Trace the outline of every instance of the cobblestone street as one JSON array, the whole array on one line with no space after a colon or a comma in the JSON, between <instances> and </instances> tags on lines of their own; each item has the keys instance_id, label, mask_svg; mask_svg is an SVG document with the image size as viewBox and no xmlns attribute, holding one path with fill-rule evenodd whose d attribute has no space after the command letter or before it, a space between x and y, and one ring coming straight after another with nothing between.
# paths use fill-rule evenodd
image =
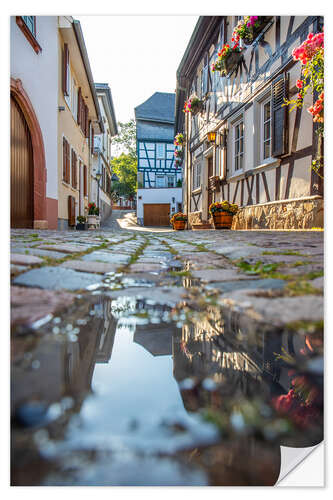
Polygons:
<instances>
[{"instance_id":1,"label":"cobblestone street","mask_svg":"<svg viewBox=\"0 0 333 500\"><path fill-rule=\"evenodd\" d=\"M277 419L267 418L275 430L256 441L255 447L235 437L225 449L211 428L194 422L191 412L199 410L208 396L214 409L222 393L224 404L237 395L237 405L253 395L266 401L265 377L271 377L270 394L282 394L272 385L279 383L287 391L292 367L315 377L316 391L322 368L323 284L323 232L251 231L171 231L137 227L132 215L126 213L114 216L101 230L60 232L12 229L11 245L12 401L14 467L12 474L12 484L36 485L167 484L193 485L200 484L276 484L280 469L279 445L287 442L293 446L311 446L321 441L322 425L317 413L311 413L316 425L300 435L294 427L291 436ZM80 412L85 430L69 424L70 417ZM227 469L219 459L233 449L232 467ZM254 433L263 432L266 424L259 418L250 426ZM238 378L250 377L242 389L231 389ZM179 392L183 401L177 412L166 405L179 407ZM131 455L124 459L122 446L126 446ZM208 462L212 448L217 464ZM290 357L280 365L279 354ZM180 386L175 394L174 377ZM270 471L262 473L268 462ZM257 460L251 459L254 449ZM142 456L141 441L146 455ZM154 460L155 453L163 453Z\"/></svg>"}]
</instances>

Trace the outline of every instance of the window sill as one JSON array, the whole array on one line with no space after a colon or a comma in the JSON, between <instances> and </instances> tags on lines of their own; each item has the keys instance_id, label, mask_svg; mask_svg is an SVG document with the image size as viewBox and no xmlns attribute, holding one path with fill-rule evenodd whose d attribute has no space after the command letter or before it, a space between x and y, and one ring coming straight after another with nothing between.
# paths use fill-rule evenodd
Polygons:
<instances>
[{"instance_id":1,"label":"window sill","mask_svg":"<svg viewBox=\"0 0 333 500\"><path fill-rule=\"evenodd\" d=\"M201 193L202 189L202 186L199 187L192 190L192 194L196 195L197 194Z\"/></svg>"},{"instance_id":2,"label":"window sill","mask_svg":"<svg viewBox=\"0 0 333 500\"><path fill-rule=\"evenodd\" d=\"M74 188L69 184L63 180L62 181L62 185L69 189L75 193L79 192L78 191L78 189L76 188Z\"/></svg>"},{"instance_id":3,"label":"window sill","mask_svg":"<svg viewBox=\"0 0 333 500\"><path fill-rule=\"evenodd\" d=\"M36 53L37 54L38 54L43 51L42 50L41 46L40 46L35 37L26 25L21 16L16 16L16 23L19 27L26 38Z\"/></svg>"}]
</instances>

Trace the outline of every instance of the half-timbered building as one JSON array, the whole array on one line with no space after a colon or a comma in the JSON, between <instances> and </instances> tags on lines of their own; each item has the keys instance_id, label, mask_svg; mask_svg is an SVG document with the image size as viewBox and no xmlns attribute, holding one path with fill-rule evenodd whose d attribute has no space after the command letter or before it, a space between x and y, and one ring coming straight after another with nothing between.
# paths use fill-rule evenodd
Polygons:
<instances>
[{"instance_id":1,"label":"half-timbered building","mask_svg":"<svg viewBox=\"0 0 333 500\"><path fill-rule=\"evenodd\" d=\"M240 16L202 16L198 21L177 71L177 76L175 132L182 132L186 135L183 193L184 208L188 215L190 227L197 228L209 223L209 206L211 202L225 200L238 204L241 208L234 218L233 229L253 229L257 228L278 229L323 227L323 177L312 169L312 160L316 158L318 136L316 132L316 126L307 110L312 103L312 96L306 96L303 108L297 108L292 111L282 103L296 97L298 90L295 84L301 73L300 63L293 60L292 51L304 41L311 32L315 33L321 31L323 20L320 16L272 16L250 45L244 46L238 61L224 77L218 71L212 72L212 65L224 43L231 43L233 31ZM198 113L183 113L184 101L194 94L201 100L201 107Z\"/></svg>"},{"instance_id":2,"label":"half-timbered building","mask_svg":"<svg viewBox=\"0 0 333 500\"><path fill-rule=\"evenodd\" d=\"M135 108L135 114L137 133L138 179L137 202L137 220L141 225L150 226L168 226L171 214L182 209L182 169L176 165L174 154L175 149L174 142L174 126L175 94L156 92L147 100Z\"/></svg>"}]
</instances>

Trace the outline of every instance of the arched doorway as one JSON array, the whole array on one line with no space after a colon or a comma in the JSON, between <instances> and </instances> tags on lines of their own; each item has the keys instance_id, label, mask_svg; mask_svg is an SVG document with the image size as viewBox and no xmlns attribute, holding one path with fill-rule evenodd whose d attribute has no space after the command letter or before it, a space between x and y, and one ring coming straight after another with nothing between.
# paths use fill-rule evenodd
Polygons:
<instances>
[{"instance_id":1,"label":"arched doorway","mask_svg":"<svg viewBox=\"0 0 333 500\"><path fill-rule=\"evenodd\" d=\"M16 228L33 228L33 154L31 136L28 125L22 112L16 100L11 96L10 102L11 104L11 227Z\"/></svg>"},{"instance_id":2,"label":"arched doorway","mask_svg":"<svg viewBox=\"0 0 333 500\"><path fill-rule=\"evenodd\" d=\"M11 126L11 176L11 227L32 227L38 229L47 229L48 225L47 219L46 196L46 167L43 137L37 117L29 97L25 91L20 79L11 78L10 88L12 121ZM31 203L28 205L28 200L31 195Z\"/></svg>"}]
</instances>

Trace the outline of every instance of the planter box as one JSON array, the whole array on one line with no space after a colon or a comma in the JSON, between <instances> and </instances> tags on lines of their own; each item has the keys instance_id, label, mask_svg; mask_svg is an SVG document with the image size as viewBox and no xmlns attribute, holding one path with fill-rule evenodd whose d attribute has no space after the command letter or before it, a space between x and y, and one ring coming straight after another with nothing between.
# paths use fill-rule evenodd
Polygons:
<instances>
[{"instance_id":1,"label":"planter box","mask_svg":"<svg viewBox=\"0 0 333 500\"><path fill-rule=\"evenodd\" d=\"M86 230L86 223L77 223L76 226L76 230Z\"/></svg>"},{"instance_id":2,"label":"planter box","mask_svg":"<svg viewBox=\"0 0 333 500\"><path fill-rule=\"evenodd\" d=\"M220 212L216 212L213 214L213 218L214 224L215 229L231 229L233 217L233 215L228 212L224 212L222 211Z\"/></svg>"}]
</instances>

